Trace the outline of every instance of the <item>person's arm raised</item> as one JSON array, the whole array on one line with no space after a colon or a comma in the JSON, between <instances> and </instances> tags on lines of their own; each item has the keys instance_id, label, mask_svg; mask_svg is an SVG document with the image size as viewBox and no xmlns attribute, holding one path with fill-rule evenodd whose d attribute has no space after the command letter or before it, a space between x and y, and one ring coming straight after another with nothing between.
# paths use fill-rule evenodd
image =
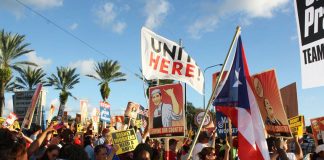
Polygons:
<instances>
[{"instance_id":1,"label":"person's arm raised","mask_svg":"<svg viewBox=\"0 0 324 160\"><path fill-rule=\"evenodd\" d=\"M295 149L296 147L295 153L295 157L296 155L297 160L299 160L303 159L303 154L302 149L298 141L298 137L296 134L294 137Z\"/></svg>"},{"instance_id":2,"label":"person's arm raised","mask_svg":"<svg viewBox=\"0 0 324 160\"><path fill-rule=\"evenodd\" d=\"M174 93L173 88L171 89L164 90L168 96L170 96L172 104L173 112L176 114L180 114L179 104Z\"/></svg>"},{"instance_id":3,"label":"person's arm raised","mask_svg":"<svg viewBox=\"0 0 324 160\"><path fill-rule=\"evenodd\" d=\"M55 125L51 124L44 132L42 132L40 136L32 143L31 144L27 151L27 152L29 156L33 154L36 150L38 150L41 145L46 137L47 133L54 130L53 126Z\"/></svg>"}]
</instances>

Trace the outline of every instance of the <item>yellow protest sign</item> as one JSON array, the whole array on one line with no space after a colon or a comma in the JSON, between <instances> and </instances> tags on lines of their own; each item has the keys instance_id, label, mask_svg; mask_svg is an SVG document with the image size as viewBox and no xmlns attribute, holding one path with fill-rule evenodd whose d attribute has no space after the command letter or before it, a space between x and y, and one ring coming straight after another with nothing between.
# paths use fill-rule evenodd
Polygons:
<instances>
[{"instance_id":1,"label":"yellow protest sign","mask_svg":"<svg viewBox=\"0 0 324 160\"><path fill-rule=\"evenodd\" d=\"M116 153L118 155L124 153L129 152L134 150L138 144L137 136L136 135L134 130L133 129L129 129L129 130L114 132L112 134L113 144L116 145L116 143L119 147L119 148Z\"/></svg>"},{"instance_id":2,"label":"yellow protest sign","mask_svg":"<svg viewBox=\"0 0 324 160\"><path fill-rule=\"evenodd\" d=\"M3 123L3 121L4 123L6 119L2 117L0 117L0 127Z\"/></svg>"},{"instance_id":3,"label":"yellow protest sign","mask_svg":"<svg viewBox=\"0 0 324 160\"><path fill-rule=\"evenodd\" d=\"M293 135L297 135L298 137L302 137L303 135L304 118L304 117L305 116L297 116L293 117L289 119L288 118L289 125L291 129L291 131Z\"/></svg>"},{"instance_id":4,"label":"yellow protest sign","mask_svg":"<svg viewBox=\"0 0 324 160\"><path fill-rule=\"evenodd\" d=\"M78 123L77 126L77 133L82 133L83 131L83 125L80 123Z\"/></svg>"},{"instance_id":5,"label":"yellow protest sign","mask_svg":"<svg viewBox=\"0 0 324 160\"><path fill-rule=\"evenodd\" d=\"M56 121L52 121L52 122L54 126L58 124L58 122ZM54 136L56 134L58 134L57 130L55 129L53 132ZM50 124L47 124L48 127Z\"/></svg>"},{"instance_id":6,"label":"yellow protest sign","mask_svg":"<svg viewBox=\"0 0 324 160\"><path fill-rule=\"evenodd\" d=\"M137 128L140 128L142 125L142 120L136 120L136 124L135 124Z\"/></svg>"},{"instance_id":7,"label":"yellow protest sign","mask_svg":"<svg viewBox=\"0 0 324 160\"><path fill-rule=\"evenodd\" d=\"M20 129L20 126L18 121L16 121L18 120L14 121L13 126L12 124L13 129Z\"/></svg>"}]
</instances>

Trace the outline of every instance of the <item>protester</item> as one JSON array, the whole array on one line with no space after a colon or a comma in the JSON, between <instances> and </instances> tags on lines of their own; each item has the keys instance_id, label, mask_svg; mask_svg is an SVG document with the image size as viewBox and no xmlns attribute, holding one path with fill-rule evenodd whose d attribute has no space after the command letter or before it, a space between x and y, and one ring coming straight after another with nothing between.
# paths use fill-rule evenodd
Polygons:
<instances>
[{"instance_id":1,"label":"protester","mask_svg":"<svg viewBox=\"0 0 324 160\"><path fill-rule=\"evenodd\" d=\"M324 160L324 144L317 146L316 151L316 157L313 158L316 160Z\"/></svg>"},{"instance_id":2,"label":"protester","mask_svg":"<svg viewBox=\"0 0 324 160\"><path fill-rule=\"evenodd\" d=\"M42 157L41 156L40 160L56 160L58 157L60 149L57 145L49 145L46 150Z\"/></svg>"},{"instance_id":3,"label":"protester","mask_svg":"<svg viewBox=\"0 0 324 160\"><path fill-rule=\"evenodd\" d=\"M108 154L105 146L103 145L97 145L94 149L95 156L95 160L106 160L107 158L107 154Z\"/></svg>"},{"instance_id":4,"label":"protester","mask_svg":"<svg viewBox=\"0 0 324 160\"><path fill-rule=\"evenodd\" d=\"M201 152L198 153L200 160L215 160L216 158L216 156L215 149L211 147L207 147L203 148Z\"/></svg>"},{"instance_id":5,"label":"protester","mask_svg":"<svg viewBox=\"0 0 324 160\"><path fill-rule=\"evenodd\" d=\"M152 149L148 144L142 143L138 145L137 146L133 152L133 159L140 160L149 160L153 159L153 153Z\"/></svg>"},{"instance_id":6,"label":"protester","mask_svg":"<svg viewBox=\"0 0 324 160\"><path fill-rule=\"evenodd\" d=\"M212 134L214 135L212 140L210 142L210 137L206 131L202 131L204 132L201 132L198 138L198 142L194 147L192 154L193 160L199 160L199 153L203 148L213 146L216 138L216 134Z\"/></svg>"},{"instance_id":7,"label":"protester","mask_svg":"<svg viewBox=\"0 0 324 160\"><path fill-rule=\"evenodd\" d=\"M182 160L187 160L188 159L190 146L184 145L182 148L182 150L180 158Z\"/></svg>"},{"instance_id":8,"label":"protester","mask_svg":"<svg viewBox=\"0 0 324 160\"><path fill-rule=\"evenodd\" d=\"M26 160L28 159L26 145L25 141L18 133L10 131L9 129L5 128L0 128L0 160Z\"/></svg>"},{"instance_id":9,"label":"protester","mask_svg":"<svg viewBox=\"0 0 324 160\"><path fill-rule=\"evenodd\" d=\"M77 145L71 144L66 144L65 146L61 148L59 156L60 159L78 160L89 160L89 158L87 154L82 147Z\"/></svg>"},{"instance_id":10,"label":"protester","mask_svg":"<svg viewBox=\"0 0 324 160\"><path fill-rule=\"evenodd\" d=\"M42 129L40 125L35 125L34 128L33 132L30 136L30 137L33 141L37 139L38 135L42 133Z\"/></svg>"},{"instance_id":11,"label":"protester","mask_svg":"<svg viewBox=\"0 0 324 160\"><path fill-rule=\"evenodd\" d=\"M177 158L177 154L176 149L178 141L174 139L170 139L169 142L169 152L167 152L164 154L164 158L167 159L167 156L169 160L176 160Z\"/></svg>"},{"instance_id":12,"label":"protester","mask_svg":"<svg viewBox=\"0 0 324 160\"><path fill-rule=\"evenodd\" d=\"M90 160L94 160L95 158L93 144L92 137L90 136L86 136L84 142L84 147L85 145L84 149L86 152Z\"/></svg>"},{"instance_id":13,"label":"protester","mask_svg":"<svg viewBox=\"0 0 324 160\"><path fill-rule=\"evenodd\" d=\"M281 160L298 160L303 159L303 155L302 150L298 142L298 137L294 137L294 142L296 146L296 150L295 153L289 152L287 152L288 148L287 144L287 140L283 140L282 138L271 137L267 139L267 143L270 155L270 158L274 160L279 158Z\"/></svg>"}]
</instances>

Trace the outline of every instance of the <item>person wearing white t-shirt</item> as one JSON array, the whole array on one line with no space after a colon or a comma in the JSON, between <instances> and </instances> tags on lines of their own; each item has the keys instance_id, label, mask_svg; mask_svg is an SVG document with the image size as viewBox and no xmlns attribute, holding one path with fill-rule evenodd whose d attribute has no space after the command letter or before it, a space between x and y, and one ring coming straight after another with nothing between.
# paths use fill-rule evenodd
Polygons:
<instances>
[{"instance_id":1,"label":"person wearing white t-shirt","mask_svg":"<svg viewBox=\"0 0 324 160\"><path fill-rule=\"evenodd\" d=\"M194 148L192 154L193 160L199 160L199 154L203 148L207 147L211 147L212 145L209 143L210 137L209 137L207 132L201 132L198 138L198 144L197 142ZM211 141L211 143L214 143L214 141Z\"/></svg>"}]
</instances>

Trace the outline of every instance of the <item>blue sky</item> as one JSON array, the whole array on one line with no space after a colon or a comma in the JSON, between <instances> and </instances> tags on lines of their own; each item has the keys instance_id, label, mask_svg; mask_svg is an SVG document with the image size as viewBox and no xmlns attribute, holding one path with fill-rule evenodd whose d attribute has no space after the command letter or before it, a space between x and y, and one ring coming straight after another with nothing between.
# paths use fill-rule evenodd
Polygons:
<instances>
[{"instance_id":1,"label":"blue sky","mask_svg":"<svg viewBox=\"0 0 324 160\"><path fill-rule=\"evenodd\" d=\"M176 1L164 0L136 0L132 1L114 0L95 0L91 1L61 0L19 0L22 2L78 37L106 55L110 59L119 61L122 67L122 71L127 74L127 82L111 83L111 94L108 100L111 104L113 113L118 114L122 113L128 101L133 101L146 106L146 101L144 97L142 81L133 76L138 72L140 65L140 30L142 26L146 26L155 32L169 39L177 41L181 38L186 51L191 55L202 69L214 64L223 63L224 59L237 25L242 26L242 38L251 75L272 68L276 69L279 86L283 87L297 81L299 112L305 115L307 124L309 118L323 116L321 111L324 103L321 99L323 87L304 90L301 87L300 62L295 15L293 1L285 0L227 0L217 1L207 0L203 1L187 0ZM81 81L71 92L80 99L88 99L91 107L98 107L100 98L98 82L83 75L93 73L92 67L95 62L108 58L99 54L62 31L47 21L22 6L14 0L0 0L0 28L12 32L26 35L26 42L31 43L29 47L36 51L22 58L36 62L42 66L48 74L54 73L57 66L68 66L77 67L81 77ZM198 107L202 106L202 96L188 87L186 99ZM46 109L52 103L56 104L59 93L51 88L46 88L48 92ZM211 92L211 74L221 68L214 68L206 72L206 93L208 98ZM75 112L79 112L79 102L69 98L67 108L73 117ZM6 94L6 114L12 109L11 94Z\"/></svg>"}]
</instances>

